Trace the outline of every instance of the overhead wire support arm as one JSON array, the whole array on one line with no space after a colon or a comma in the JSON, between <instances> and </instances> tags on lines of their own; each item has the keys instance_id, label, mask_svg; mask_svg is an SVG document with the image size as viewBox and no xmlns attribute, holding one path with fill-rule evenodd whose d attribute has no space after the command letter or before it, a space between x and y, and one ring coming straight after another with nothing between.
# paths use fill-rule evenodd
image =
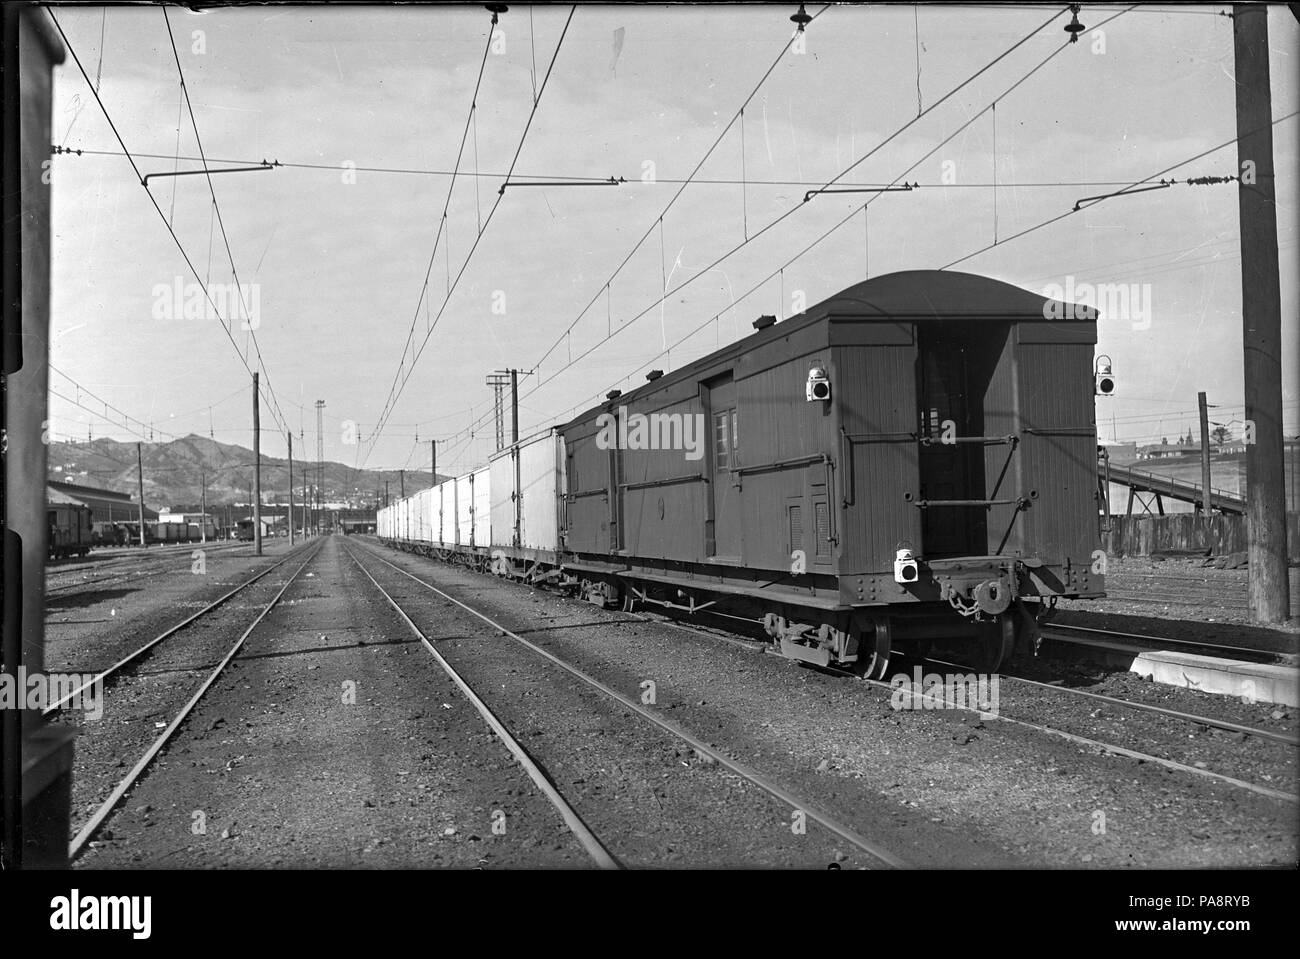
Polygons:
<instances>
[{"instance_id":1,"label":"overhead wire support arm","mask_svg":"<svg viewBox=\"0 0 1300 959\"><path fill-rule=\"evenodd\" d=\"M498 195L503 195L507 187L548 187L591 186L616 186L627 182L623 177L616 178L611 176L603 180L589 180L541 181L508 181L502 184L498 191Z\"/></svg>"},{"instance_id":2,"label":"overhead wire support arm","mask_svg":"<svg viewBox=\"0 0 1300 959\"><path fill-rule=\"evenodd\" d=\"M1094 205L1106 199L1115 197L1165 189L1174 184L1163 181L1157 184L1139 188L1127 189L1101 195L1081 198L1074 204L1073 211L1078 213L1082 208L1082 204L1094 201L1088 205Z\"/></svg>"},{"instance_id":3,"label":"overhead wire support arm","mask_svg":"<svg viewBox=\"0 0 1300 959\"><path fill-rule=\"evenodd\" d=\"M263 160L260 164L253 166L213 169L207 168L197 170L153 173L147 174L141 180L142 185L147 186L149 178L176 177L190 175L206 175L224 173L259 171L271 170L282 165L277 161L272 162Z\"/></svg>"},{"instance_id":4,"label":"overhead wire support arm","mask_svg":"<svg viewBox=\"0 0 1300 959\"><path fill-rule=\"evenodd\" d=\"M910 192L920 187L919 182L909 183L904 182L900 185L881 187L856 187L834 188L824 188L806 191L803 203L809 202L814 195L829 193L875 193L898 192Z\"/></svg>"}]
</instances>

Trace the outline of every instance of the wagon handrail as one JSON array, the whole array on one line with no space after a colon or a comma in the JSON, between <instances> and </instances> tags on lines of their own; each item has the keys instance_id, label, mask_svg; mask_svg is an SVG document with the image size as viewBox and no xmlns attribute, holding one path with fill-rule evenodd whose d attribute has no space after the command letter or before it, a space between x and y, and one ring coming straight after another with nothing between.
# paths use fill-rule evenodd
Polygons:
<instances>
[{"instance_id":1,"label":"wagon handrail","mask_svg":"<svg viewBox=\"0 0 1300 959\"><path fill-rule=\"evenodd\" d=\"M804 456L775 461L765 464L749 466L743 466L731 471L736 474L741 475L827 462L831 459L827 453L808 454Z\"/></svg>"},{"instance_id":2,"label":"wagon handrail","mask_svg":"<svg viewBox=\"0 0 1300 959\"><path fill-rule=\"evenodd\" d=\"M928 436L919 437L919 443L924 446L948 445L978 443L984 445L1016 445L1021 441L1019 437L1013 434L1002 436L982 436L962 437L956 436L948 438Z\"/></svg>"}]
</instances>

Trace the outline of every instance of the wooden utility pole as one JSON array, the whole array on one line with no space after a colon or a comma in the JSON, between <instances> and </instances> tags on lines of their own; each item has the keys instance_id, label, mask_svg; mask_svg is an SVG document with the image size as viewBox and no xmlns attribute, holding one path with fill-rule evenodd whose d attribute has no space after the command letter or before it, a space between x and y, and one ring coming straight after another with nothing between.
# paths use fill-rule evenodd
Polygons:
<instances>
[{"instance_id":1,"label":"wooden utility pole","mask_svg":"<svg viewBox=\"0 0 1300 959\"><path fill-rule=\"evenodd\" d=\"M141 443L137 442L137 456L138 488L139 508L138 512L139 524L139 543L141 547L145 547L144 495L143 484L142 461Z\"/></svg>"},{"instance_id":2,"label":"wooden utility pole","mask_svg":"<svg viewBox=\"0 0 1300 959\"><path fill-rule=\"evenodd\" d=\"M261 496L260 465L260 420L259 373L253 372L253 434L254 468L253 521L254 530L255 555L259 556L263 555L260 502Z\"/></svg>"},{"instance_id":3,"label":"wooden utility pole","mask_svg":"<svg viewBox=\"0 0 1300 959\"><path fill-rule=\"evenodd\" d=\"M436 440L430 440L431 450L431 488L437 487L437 474L436 469L437 463Z\"/></svg>"},{"instance_id":4,"label":"wooden utility pole","mask_svg":"<svg viewBox=\"0 0 1300 959\"><path fill-rule=\"evenodd\" d=\"M1233 3L1233 24L1238 158L1245 408L1248 605L1253 622L1280 623L1289 616L1289 588L1287 572L1280 357L1281 349L1281 305L1279 277L1267 19L1268 4Z\"/></svg>"},{"instance_id":5,"label":"wooden utility pole","mask_svg":"<svg viewBox=\"0 0 1300 959\"><path fill-rule=\"evenodd\" d=\"M404 485L404 469L399 470L399 498L403 499L405 498Z\"/></svg>"},{"instance_id":6,"label":"wooden utility pole","mask_svg":"<svg viewBox=\"0 0 1300 959\"><path fill-rule=\"evenodd\" d=\"M1200 428L1202 487L1203 492L1201 506L1203 515L1208 529L1210 515L1212 510L1211 473L1207 394L1203 391L1198 393L1198 401Z\"/></svg>"},{"instance_id":7,"label":"wooden utility pole","mask_svg":"<svg viewBox=\"0 0 1300 959\"><path fill-rule=\"evenodd\" d=\"M288 503L288 526L289 544L292 548L295 540L294 524L294 508L292 472L293 466L292 435L290 431L288 435L288 451L289 487L288 494L289 498Z\"/></svg>"},{"instance_id":8,"label":"wooden utility pole","mask_svg":"<svg viewBox=\"0 0 1300 959\"><path fill-rule=\"evenodd\" d=\"M521 471L519 444L518 396L518 370L510 368L511 394L512 453L514 472L514 522L512 538L513 545L517 547L521 546L521 528L522 504Z\"/></svg>"},{"instance_id":9,"label":"wooden utility pole","mask_svg":"<svg viewBox=\"0 0 1300 959\"><path fill-rule=\"evenodd\" d=\"M206 475L205 470L201 467L201 482L202 490L200 527L201 529L201 542L206 544L206 522L207 518L206 509Z\"/></svg>"}]
</instances>

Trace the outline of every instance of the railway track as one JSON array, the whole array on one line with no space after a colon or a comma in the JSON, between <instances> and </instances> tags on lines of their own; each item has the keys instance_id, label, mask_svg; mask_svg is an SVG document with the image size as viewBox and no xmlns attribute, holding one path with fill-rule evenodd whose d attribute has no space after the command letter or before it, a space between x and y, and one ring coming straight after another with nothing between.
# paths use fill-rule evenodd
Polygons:
<instances>
[{"instance_id":1,"label":"railway track","mask_svg":"<svg viewBox=\"0 0 1300 959\"><path fill-rule=\"evenodd\" d=\"M129 562L113 565L116 570L121 564L130 567L117 572L109 572L105 575L45 587L46 596L61 596L83 591L90 587L103 584L129 581L136 582L177 570L173 563L178 556L188 563L194 549L203 549L207 554L232 552L243 544L228 542L209 545L193 544L191 549L171 552L165 557L150 557L155 561L134 565ZM70 571L58 571L64 573L81 572L81 569Z\"/></svg>"},{"instance_id":2,"label":"railway track","mask_svg":"<svg viewBox=\"0 0 1300 959\"><path fill-rule=\"evenodd\" d=\"M197 542L192 543L156 544L143 548L136 546L127 547L95 548L85 557L57 559L48 559L45 564L47 576L71 574L88 570L100 570L137 563L140 559L182 553L197 547L211 548L217 545L248 545L234 541L213 540L205 544ZM112 554L106 551L113 548Z\"/></svg>"},{"instance_id":3,"label":"railway track","mask_svg":"<svg viewBox=\"0 0 1300 959\"><path fill-rule=\"evenodd\" d=\"M1126 645L1139 645L1146 649L1185 651L1247 662L1268 663L1287 661L1288 654L1238 645L1152 636L1121 631L1067 624L1049 623L1043 626L1044 640L1071 642L1071 634L1099 640L1114 640Z\"/></svg>"},{"instance_id":4,"label":"railway track","mask_svg":"<svg viewBox=\"0 0 1300 959\"><path fill-rule=\"evenodd\" d=\"M311 550L306 559L299 565L229 648L217 665L125 775L111 790L73 837L69 847L69 861L77 858L118 804L166 745L207 691L234 658L248 637L276 605L289 587L314 559L322 545L318 543L313 547L304 547L282 558L173 626L165 630L49 705L42 713L47 717L62 711L67 704L92 685L120 677L128 666L138 666L143 658L163 642L220 607L290 561L301 558L303 550Z\"/></svg>"},{"instance_id":5,"label":"railway track","mask_svg":"<svg viewBox=\"0 0 1300 959\"><path fill-rule=\"evenodd\" d=\"M738 776L780 802L803 814L835 836L864 853L876 867L903 868L907 865L899 857L771 778L703 741L691 732L614 689L565 660L531 642L492 617L383 558L367 547L361 546L360 552L480 621L500 636L508 639L577 680L586 688L592 690ZM446 660L389 591L385 589L358 558L352 547L346 546L344 550L446 672L468 697L518 759L521 748L496 717ZM597 864L606 867L619 865L609 854L604 844L583 826L570 826ZM581 822L567 801L555 799L546 791L569 824L571 818ZM524 766L535 783L546 774L533 764Z\"/></svg>"},{"instance_id":6,"label":"railway track","mask_svg":"<svg viewBox=\"0 0 1300 959\"><path fill-rule=\"evenodd\" d=\"M1049 725L1001 715L991 716L976 708L967 711L996 721L1071 741L1077 744L1196 776L1214 780L1285 802L1300 803L1300 795L1153 754L1071 732ZM1293 749L1300 745L1300 740L1293 735L1111 696L1065 687L1000 673L999 677L1030 688L1061 693L1066 696L1095 701L1119 708L1239 734ZM748 648L766 648L766 644L738 635L732 630L730 635L678 622L670 618L650 617L634 613L620 613L631 621L661 624L715 641L738 643ZM374 557L405 576L460 606L460 601L379 556ZM523 639L510 634L520 642L566 669L570 667ZM863 680L874 686L892 691L893 687L885 680ZM822 671L860 680L855 674L833 668ZM939 660L928 660L938 665L954 666L968 673L968 667ZM474 611L470 611L508 635L508 630ZM1153 641L1159 638L1107 633L1111 635ZM1184 645L1212 648L1216 645L1189 642ZM1218 646L1219 650L1241 648Z\"/></svg>"},{"instance_id":7,"label":"railway track","mask_svg":"<svg viewBox=\"0 0 1300 959\"><path fill-rule=\"evenodd\" d=\"M1155 755L1073 733L1044 724L1035 723L1001 715L992 716L984 711L925 695L926 701L965 710L980 717L1059 737L1117 755L1159 765L1174 770L1221 781L1252 792L1293 803L1300 803L1299 795ZM1292 748L1300 747L1300 740L1295 735L1166 708L1132 700L1055 685L999 672L999 678L1033 688L1104 703L1109 705L1257 738ZM735 641L717 633L666 619L636 617L643 622L656 622L713 640ZM894 690L888 681L868 680L842 669L811 667L832 674L865 682L880 689ZM973 667L929 658L926 662L970 672Z\"/></svg>"}]
</instances>

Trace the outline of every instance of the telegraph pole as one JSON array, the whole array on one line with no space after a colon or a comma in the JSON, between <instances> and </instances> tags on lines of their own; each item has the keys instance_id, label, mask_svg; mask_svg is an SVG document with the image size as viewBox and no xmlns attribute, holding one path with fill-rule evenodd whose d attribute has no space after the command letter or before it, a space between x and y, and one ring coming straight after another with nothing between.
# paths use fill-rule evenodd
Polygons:
<instances>
[{"instance_id":1,"label":"telegraph pole","mask_svg":"<svg viewBox=\"0 0 1300 959\"><path fill-rule=\"evenodd\" d=\"M405 498L404 485L404 469L399 471L399 498L403 499Z\"/></svg>"},{"instance_id":2,"label":"telegraph pole","mask_svg":"<svg viewBox=\"0 0 1300 959\"><path fill-rule=\"evenodd\" d=\"M437 463L436 440L430 440L431 450L431 488L436 487L437 483L437 476L436 467Z\"/></svg>"},{"instance_id":3,"label":"telegraph pole","mask_svg":"<svg viewBox=\"0 0 1300 959\"><path fill-rule=\"evenodd\" d=\"M1233 21L1238 159L1246 437L1246 500L1248 547L1248 605L1253 622L1281 623L1289 616L1289 586L1287 572L1280 357L1281 349L1281 306L1278 256L1267 18L1267 4L1233 3Z\"/></svg>"},{"instance_id":4,"label":"telegraph pole","mask_svg":"<svg viewBox=\"0 0 1300 959\"><path fill-rule=\"evenodd\" d=\"M258 383L259 373L253 372L253 429L254 475L253 515L255 555L259 556L263 555L260 506L261 492L260 469L260 415L259 388Z\"/></svg>"},{"instance_id":5,"label":"telegraph pole","mask_svg":"<svg viewBox=\"0 0 1300 959\"><path fill-rule=\"evenodd\" d=\"M201 481L202 491L200 528L201 526L201 543L206 543L206 475L205 470L201 467Z\"/></svg>"},{"instance_id":6,"label":"telegraph pole","mask_svg":"<svg viewBox=\"0 0 1300 959\"><path fill-rule=\"evenodd\" d=\"M1201 440L1201 464L1203 496L1202 501L1202 510L1208 530L1209 518L1212 511L1211 472L1209 437L1207 393L1198 391L1198 402Z\"/></svg>"},{"instance_id":7,"label":"telegraph pole","mask_svg":"<svg viewBox=\"0 0 1300 959\"><path fill-rule=\"evenodd\" d=\"M138 482L139 512L138 510L139 522L139 543L141 547L145 546L144 496L143 484L142 461L141 443L137 442L137 460Z\"/></svg>"},{"instance_id":8,"label":"telegraph pole","mask_svg":"<svg viewBox=\"0 0 1300 959\"><path fill-rule=\"evenodd\" d=\"M291 431L288 435L288 468L289 472L288 507L288 526L289 544L291 548L294 544L295 538L294 524L295 526L294 515L293 484L292 475L293 465L292 436Z\"/></svg>"},{"instance_id":9,"label":"telegraph pole","mask_svg":"<svg viewBox=\"0 0 1300 959\"><path fill-rule=\"evenodd\" d=\"M389 481L385 479L384 484L384 506L388 507L390 502L389 495Z\"/></svg>"},{"instance_id":10,"label":"telegraph pole","mask_svg":"<svg viewBox=\"0 0 1300 959\"><path fill-rule=\"evenodd\" d=\"M322 511L324 478L323 439L323 411L325 404L323 400L318 399L315 403L317 415L317 473L315 495L315 525L317 533L321 533L322 523Z\"/></svg>"},{"instance_id":11,"label":"telegraph pole","mask_svg":"<svg viewBox=\"0 0 1300 959\"><path fill-rule=\"evenodd\" d=\"M519 446L518 391L518 370L510 368L511 393L512 455L514 470L514 522L512 542L515 547L521 546L521 517L522 505L521 468Z\"/></svg>"}]
</instances>

